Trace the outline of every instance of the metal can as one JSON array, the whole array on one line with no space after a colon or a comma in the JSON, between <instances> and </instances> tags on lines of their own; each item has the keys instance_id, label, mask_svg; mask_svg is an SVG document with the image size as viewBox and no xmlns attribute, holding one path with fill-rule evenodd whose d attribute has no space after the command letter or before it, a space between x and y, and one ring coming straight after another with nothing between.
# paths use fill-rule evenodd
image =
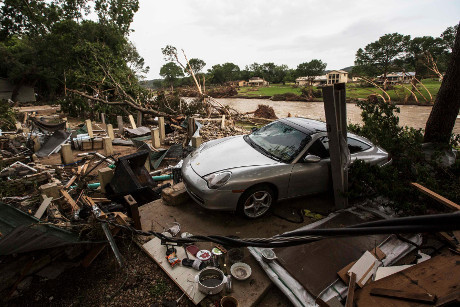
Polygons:
<instances>
[{"instance_id":1,"label":"metal can","mask_svg":"<svg viewBox=\"0 0 460 307\"><path fill-rule=\"evenodd\" d=\"M211 264L211 256L212 256L210 251L208 250L201 250L197 252L196 257L196 258L200 260L207 265L207 266Z\"/></svg>"},{"instance_id":2,"label":"metal can","mask_svg":"<svg viewBox=\"0 0 460 307\"><path fill-rule=\"evenodd\" d=\"M223 252L219 249L215 247L215 248L212 249L212 261L214 266L221 269L224 263L224 256Z\"/></svg>"}]
</instances>

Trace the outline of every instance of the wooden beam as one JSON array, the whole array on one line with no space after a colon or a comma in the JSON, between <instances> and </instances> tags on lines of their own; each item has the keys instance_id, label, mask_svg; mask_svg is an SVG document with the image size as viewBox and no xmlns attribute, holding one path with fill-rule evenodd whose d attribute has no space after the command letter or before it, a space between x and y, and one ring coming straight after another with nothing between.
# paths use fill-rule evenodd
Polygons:
<instances>
[{"instance_id":1,"label":"wooden beam","mask_svg":"<svg viewBox=\"0 0 460 307\"><path fill-rule=\"evenodd\" d=\"M75 174L67 183L64 187L66 189L67 189L73 184L77 177Z\"/></svg>"},{"instance_id":2,"label":"wooden beam","mask_svg":"<svg viewBox=\"0 0 460 307\"><path fill-rule=\"evenodd\" d=\"M356 284L356 274L353 272L351 272L350 275L350 281L348 286L348 290L346 302L345 307L353 307L354 301L354 296Z\"/></svg>"},{"instance_id":3,"label":"wooden beam","mask_svg":"<svg viewBox=\"0 0 460 307\"><path fill-rule=\"evenodd\" d=\"M373 288L370 292L371 295L378 296L393 298L406 300L418 302L423 303L434 303L436 300L436 296L429 294L430 293L411 292L403 290L398 290L379 288Z\"/></svg>"},{"instance_id":4,"label":"wooden beam","mask_svg":"<svg viewBox=\"0 0 460 307\"><path fill-rule=\"evenodd\" d=\"M68 192L62 189L61 188L60 192L64 197L66 199L67 203L69 203L72 208L73 212L74 211L81 209L79 207L73 199L69 194Z\"/></svg>"},{"instance_id":5,"label":"wooden beam","mask_svg":"<svg viewBox=\"0 0 460 307\"><path fill-rule=\"evenodd\" d=\"M35 218L40 219L42 219L41 218L48 207L51 203L53 199L53 197L49 197L49 198L45 195L43 194L42 196L44 199L40 206L36 212L34 216Z\"/></svg>"},{"instance_id":6,"label":"wooden beam","mask_svg":"<svg viewBox=\"0 0 460 307\"><path fill-rule=\"evenodd\" d=\"M435 200L454 210L460 210L460 205L457 204L440 195L421 185L417 183L413 182L412 181L411 185L418 189L421 192Z\"/></svg>"}]
</instances>

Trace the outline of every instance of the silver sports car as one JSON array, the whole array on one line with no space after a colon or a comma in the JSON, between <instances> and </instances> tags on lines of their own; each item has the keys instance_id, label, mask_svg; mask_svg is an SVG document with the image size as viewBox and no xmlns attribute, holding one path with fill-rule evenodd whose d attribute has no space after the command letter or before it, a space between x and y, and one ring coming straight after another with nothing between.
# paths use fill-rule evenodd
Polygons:
<instances>
[{"instance_id":1,"label":"silver sports car","mask_svg":"<svg viewBox=\"0 0 460 307\"><path fill-rule=\"evenodd\" d=\"M284 118L271 123L247 135L228 137L206 142L184 159L182 167L183 180L190 196L199 204L207 209L236 211L248 218L257 218L265 214L277 200L324 192L332 186L330 171L329 144L325 123L305 118ZM368 163L382 166L391 162L389 154L363 137L348 132L348 146L352 160L359 159Z\"/></svg>"}]
</instances>

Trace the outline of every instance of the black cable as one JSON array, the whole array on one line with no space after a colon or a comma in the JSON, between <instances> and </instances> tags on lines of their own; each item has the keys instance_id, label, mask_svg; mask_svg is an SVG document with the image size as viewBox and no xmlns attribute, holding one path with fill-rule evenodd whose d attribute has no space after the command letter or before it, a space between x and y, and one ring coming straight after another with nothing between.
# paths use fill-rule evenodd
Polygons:
<instances>
[{"instance_id":1,"label":"black cable","mask_svg":"<svg viewBox=\"0 0 460 307\"><path fill-rule=\"evenodd\" d=\"M344 228L318 229L312 229L296 231L271 238L241 239L236 239L223 236L194 236L187 238L171 238L157 232L145 232L137 230L129 226L120 225L106 220L97 219L102 222L107 222L139 234L147 236L153 235L166 242L172 242L179 244L201 242L212 242L233 247L240 246L265 247L286 247L304 244L320 240L327 237L365 236L367 235L386 234L411 233L428 232L435 232L460 229L460 214L443 214L431 216L439 223L436 225L430 225L430 223L416 224L417 216L411 219L412 225L399 225L387 226L383 223L384 226L377 226L365 227L361 224ZM421 220L426 222L426 215Z\"/></svg>"}]
</instances>

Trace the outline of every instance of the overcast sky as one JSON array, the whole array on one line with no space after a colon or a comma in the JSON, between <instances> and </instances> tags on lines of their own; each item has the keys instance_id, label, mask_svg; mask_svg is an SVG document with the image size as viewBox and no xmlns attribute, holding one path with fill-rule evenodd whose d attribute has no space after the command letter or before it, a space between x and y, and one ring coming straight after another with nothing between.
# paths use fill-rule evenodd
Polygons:
<instances>
[{"instance_id":1,"label":"overcast sky","mask_svg":"<svg viewBox=\"0 0 460 307\"><path fill-rule=\"evenodd\" d=\"M158 1L140 0L140 8L134 18L132 25L134 32L129 36L150 69L146 79L159 78L159 70L165 63L160 49L168 44L184 50L189 58L195 57L204 60L207 64L204 70L210 69L212 65L233 62L242 69L252 63L273 62L278 65L285 64L292 68L303 62L318 58L327 63L327 69L338 69L353 65L355 54L358 49L386 34L397 32L415 37L424 35L439 36L447 27L457 24L460 18L460 1L430 0L371 1L367 0L352 1L289 0L176 0Z\"/></svg>"}]
</instances>

